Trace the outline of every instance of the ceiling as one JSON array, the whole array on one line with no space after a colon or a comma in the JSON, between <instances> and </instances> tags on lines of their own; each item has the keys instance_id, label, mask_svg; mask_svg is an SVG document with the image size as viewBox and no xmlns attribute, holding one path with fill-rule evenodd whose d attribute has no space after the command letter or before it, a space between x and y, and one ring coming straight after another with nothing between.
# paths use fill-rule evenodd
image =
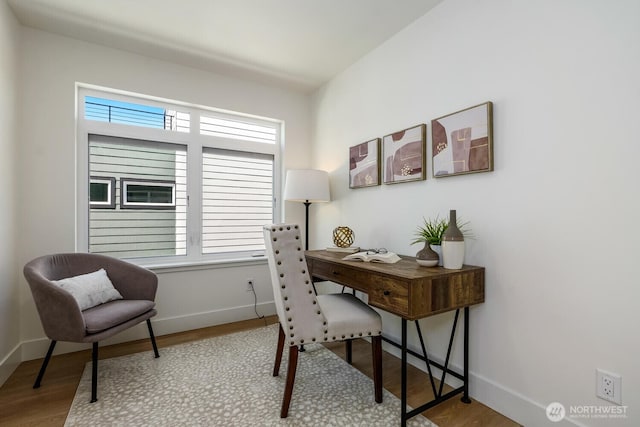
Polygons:
<instances>
[{"instance_id":1,"label":"ceiling","mask_svg":"<svg viewBox=\"0 0 640 427\"><path fill-rule=\"evenodd\" d=\"M7 0L19 21L24 25L95 43L207 70L282 85L309 92L327 81L438 4L441 0L136 0Z\"/></svg>"}]
</instances>

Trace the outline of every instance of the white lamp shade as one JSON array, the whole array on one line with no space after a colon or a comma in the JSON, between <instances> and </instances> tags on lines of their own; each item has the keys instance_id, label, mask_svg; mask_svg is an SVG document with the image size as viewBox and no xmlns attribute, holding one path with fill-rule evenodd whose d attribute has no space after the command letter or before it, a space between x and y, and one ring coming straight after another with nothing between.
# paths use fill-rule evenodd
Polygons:
<instances>
[{"instance_id":1,"label":"white lamp shade","mask_svg":"<svg viewBox=\"0 0 640 427\"><path fill-rule=\"evenodd\" d=\"M308 202L326 202L330 201L329 175L327 171L308 169L293 169L287 171L284 192L284 200L291 201Z\"/></svg>"}]
</instances>

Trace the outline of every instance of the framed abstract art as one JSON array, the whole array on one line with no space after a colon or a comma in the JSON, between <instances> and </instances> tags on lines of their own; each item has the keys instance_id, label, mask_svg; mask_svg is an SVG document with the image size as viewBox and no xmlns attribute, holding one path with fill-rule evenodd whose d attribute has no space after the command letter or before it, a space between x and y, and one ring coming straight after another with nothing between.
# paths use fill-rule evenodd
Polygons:
<instances>
[{"instance_id":1,"label":"framed abstract art","mask_svg":"<svg viewBox=\"0 0 640 427\"><path fill-rule=\"evenodd\" d=\"M355 188L367 187L380 185L380 137L354 146L349 148L349 188Z\"/></svg>"},{"instance_id":2,"label":"framed abstract art","mask_svg":"<svg viewBox=\"0 0 640 427\"><path fill-rule=\"evenodd\" d=\"M433 176L437 178L456 175L492 171L493 167L492 109L492 102L487 102L433 120L431 125L432 137L432 166Z\"/></svg>"},{"instance_id":3,"label":"framed abstract art","mask_svg":"<svg viewBox=\"0 0 640 427\"><path fill-rule=\"evenodd\" d=\"M389 184L420 180L426 179L425 161L426 139L426 124L421 124L383 137L384 184Z\"/></svg>"}]
</instances>

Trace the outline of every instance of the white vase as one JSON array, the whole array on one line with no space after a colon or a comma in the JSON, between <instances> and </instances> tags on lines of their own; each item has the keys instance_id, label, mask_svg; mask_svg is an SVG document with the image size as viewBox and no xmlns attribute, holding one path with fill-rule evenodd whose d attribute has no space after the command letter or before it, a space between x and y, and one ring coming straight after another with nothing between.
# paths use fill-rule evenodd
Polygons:
<instances>
[{"instance_id":1,"label":"white vase","mask_svg":"<svg viewBox=\"0 0 640 427\"><path fill-rule=\"evenodd\" d=\"M461 269L464 263L465 245L465 241L443 241L442 244L443 267L446 269Z\"/></svg>"},{"instance_id":2,"label":"white vase","mask_svg":"<svg viewBox=\"0 0 640 427\"><path fill-rule=\"evenodd\" d=\"M463 235L457 224L456 210L450 210L450 221L442 237L442 243L443 267L447 269L461 269L464 262L465 244Z\"/></svg>"}]
</instances>

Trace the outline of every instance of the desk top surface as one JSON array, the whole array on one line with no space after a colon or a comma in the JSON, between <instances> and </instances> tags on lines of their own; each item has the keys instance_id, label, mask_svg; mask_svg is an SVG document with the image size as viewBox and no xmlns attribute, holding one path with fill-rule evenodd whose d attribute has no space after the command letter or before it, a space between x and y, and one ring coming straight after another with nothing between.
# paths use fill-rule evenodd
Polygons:
<instances>
[{"instance_id":1,"label":"desk top surface","mask_svg":"<svg viewBox=\"0 0 640 427\"><path fill-rule=\"evenodd\" d=\"M468 265L464 265L462 269L456 270L446 269L442 267L425 267L418 264L415 257L400 255L402 259L396 263L364 262L360 261L342 260L348 254L323 250L312 250L305 252L305 256L309 259L315 259L329 262L357 269L365 270L382 274L387 274L407 279L414 279L433 278L466 272L484 270L484 267Z\"/></svg>"}]
</instances>

